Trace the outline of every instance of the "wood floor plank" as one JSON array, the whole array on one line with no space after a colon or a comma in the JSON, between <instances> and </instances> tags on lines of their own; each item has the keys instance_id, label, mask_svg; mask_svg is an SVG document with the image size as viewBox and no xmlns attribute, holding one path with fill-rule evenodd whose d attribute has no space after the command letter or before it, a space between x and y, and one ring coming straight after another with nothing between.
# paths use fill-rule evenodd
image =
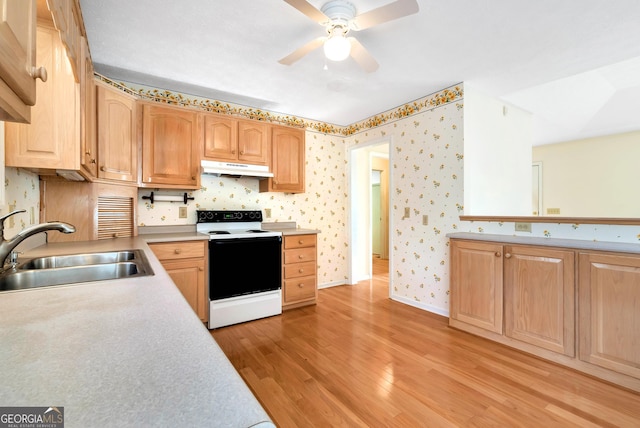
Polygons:
<instances>
[{"instance_id":1,"label":"wood floor plank","mask_svg":"<svg viewBox=\"0 0 640 428\"><path fill-rule=\"evenodd\" d=\"M389 299L386 261L374 260L374 278L352 286L343 286L320 290L317 305L290 310L279 316L213 330L212 334L234 366L279 427L379 426L398 427L640 427L640 395L524 353L448 327L447 319Z\"/></svg>"}]
</instances>

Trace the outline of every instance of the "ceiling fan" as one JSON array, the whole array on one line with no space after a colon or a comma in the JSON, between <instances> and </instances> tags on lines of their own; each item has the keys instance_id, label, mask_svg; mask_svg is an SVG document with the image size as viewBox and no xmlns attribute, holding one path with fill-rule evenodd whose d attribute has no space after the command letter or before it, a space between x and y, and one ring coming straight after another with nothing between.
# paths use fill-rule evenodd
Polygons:
<instances>
[{"instance_id":1,"label":"ceiling fan","mask_svg":"<svg viewBox=\"0 0 640 428\"><path fill-rule=\"evenodd\" d=\"M280 60L279 64L290 65L317 48L323 45L325 56L329 59L335 61L342 61L350 55L365 72L374 72L378 67L378 63L360 42L354 37L346 37L350 30L359 31L418 12L419 8L416 0L398 0L367 12L357 15L354 5L344 0L333 0L326 3L319 10L306 0L283 0L307 16L325 27L327 35L314 39Z\"/></svg>"}]
</instances>

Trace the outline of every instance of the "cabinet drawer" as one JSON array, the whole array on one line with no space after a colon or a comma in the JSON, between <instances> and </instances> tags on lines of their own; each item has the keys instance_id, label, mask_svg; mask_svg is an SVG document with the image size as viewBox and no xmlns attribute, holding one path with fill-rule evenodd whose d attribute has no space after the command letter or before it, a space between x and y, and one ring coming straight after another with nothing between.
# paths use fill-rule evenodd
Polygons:
<instances>
[{"instance_id":1,"label":"cabinet drawer","mask_svg":"<svg viewBox=\"0 0 640 428\"><path fill-rule=\"evenodd\" d=\"M284 266L284 278L287 279L313 275L315 276L316 270L316 265L315 261L311 262L306 262L293 264Z\"/></svg>"},{"instance_id":2,"label":"cabinet drawer","mask_svg":"<svg viewBox=\"0 0 640 428\"><path fill-rule=\"evenodd\" d=\"M287 250L284 251L284 263L287 264L298 263L316 260L316 247L309 247L307 248L303 248Z\"/></svg>"},{"instance_id":3,"label":"cabinet drawer","mask_svg":"<svg viewBox=\"0 0 640 428\"><path fill-rule=\"evenodd\" d=\"M284 295L284 303L293 302L315 298L316 292L316 280L315 275L311 277L306 277L298 279L293 279L285 280Z\"/></svg>"},{"instance_id":4,"label":"cabinet drawer","mask_svg":"<svg viewBox=\"0 0 640 428\"><path fill-rule=\"evenodd\" d=\"M205 257L205 241L194 241L192 242L177 242L157 243L149 244L150 247L159 260L171 260L191 258L201 258Z\"/></svg>"},{"instance_id":5,"label":"cabinet drawer","mask_svg":"<svg viewBox=\"0 0 640 428\"><path fill-rule=\"evenodd\" d=\"M316 234L310 234L308 235L300 235L284 236L284 250L289 249L305 247L316 247Z\"/></svg>"}]
</instances>

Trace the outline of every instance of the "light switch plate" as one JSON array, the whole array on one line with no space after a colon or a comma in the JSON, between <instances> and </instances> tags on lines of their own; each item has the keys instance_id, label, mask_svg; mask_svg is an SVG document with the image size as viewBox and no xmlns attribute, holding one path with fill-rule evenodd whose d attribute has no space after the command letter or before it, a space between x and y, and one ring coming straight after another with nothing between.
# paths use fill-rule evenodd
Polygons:
<instances>
[{"instance_id":1,"label":"light switch plate","mask_svg":"<svg viewBox=\"0 0 640 428\"><path fill-rule=\"evenodd\" d=\"M183 207L179 207L179 218L187 218L187 207L185 206L181 206Z\"/></svg>"},{"instance_id":2,"label":"light switch plate","mask_svg":"<svg viewBox=\"0 0 640 428\"><path fill-rule=\"evenodd\" d=\"M404 218L409 218L410 216L410 207L405 207L404 210Z\"/></svg>"},{"instance_id":3,"label":"light switch plate","mask_svg":"<svg viewBox=\"0 0 640 428\"><path fill-rule=\"evenodd\" d=\"M560 208L547 208L547 214L560 214Z\"/></svg>"},{"instance_id":4,"label":"light switch plate","mask_svg":"<svg viewBox=\"0 0 640 428\"><path fill-rule=\"evenodd\" d=\"M271 218L271 209L269 208L265 208L265 216L267 219Z\"/></svg>"},{"instance_id":5,"label":"light switch plate","mask_svg":"<svg viewBox=\"0 0 640 428\"><path fill-rule=\"evenodd\" d=\"M428 226L428 215L423 215L422 224L426 226L427 224Z\"/></svg>"}]
</instances>

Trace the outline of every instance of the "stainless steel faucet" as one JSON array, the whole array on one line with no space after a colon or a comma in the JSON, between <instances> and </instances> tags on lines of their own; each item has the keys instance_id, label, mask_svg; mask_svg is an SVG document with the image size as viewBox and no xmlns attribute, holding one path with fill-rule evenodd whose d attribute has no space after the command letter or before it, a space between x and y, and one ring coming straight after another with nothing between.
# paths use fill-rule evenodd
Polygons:
<instances>
[{"instance_id":1,"label":"stainless steel faucet","mask_svg":"<svg viewBox=\"0 0 640 428\"><path fill-rule=\"evenodd\" d=\"M5 240L4 235L4 221L13 215L26 212L26 210L22 209L11 212L4 216L0 217L0 271L4 266L8 257L12 253L16 246L29 237L39 233L51 230L56 230L63 233L74 233L76 230L74 226L66 223L56 221L38 224L29 227L21 231L15 236L9 240Z\"/></svg>"}]
</instances>

